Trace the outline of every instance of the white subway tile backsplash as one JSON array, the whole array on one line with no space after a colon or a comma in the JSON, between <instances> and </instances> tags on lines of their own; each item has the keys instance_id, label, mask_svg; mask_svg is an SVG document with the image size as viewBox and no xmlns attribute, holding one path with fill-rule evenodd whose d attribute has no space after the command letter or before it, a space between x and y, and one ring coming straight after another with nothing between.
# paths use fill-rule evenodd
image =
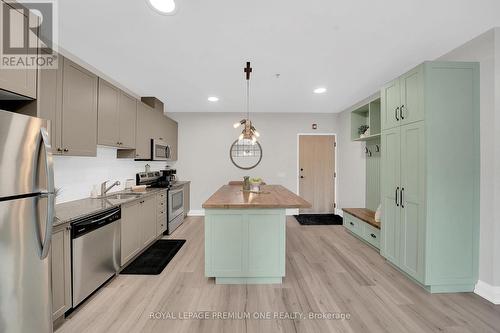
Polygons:
<instances>
[{"instance_id":1,"label":"white subway tile backsplash","mask_svg":"<svg viewBox=\"0 0 500 333\"><path fill-rule=\"evenodd\" d=\"M60 203L79 199L89 197L91 189L94 184L100 185L104 180L120 181L121 185L112 189L114 191L123 189L126 179L133 178L134 180L137 172L144 171L144 167L147 163L151 166L151 170L157 170L164 169L167 164L167 162L141 161L135 161L131 159L116 159L116 148L105 147L98 146L96 157L55 156L54 157L54 168L55 186L60 190L56 202ZM171 167L176 162L168 162Z\"/></svg>"}]
</instances>

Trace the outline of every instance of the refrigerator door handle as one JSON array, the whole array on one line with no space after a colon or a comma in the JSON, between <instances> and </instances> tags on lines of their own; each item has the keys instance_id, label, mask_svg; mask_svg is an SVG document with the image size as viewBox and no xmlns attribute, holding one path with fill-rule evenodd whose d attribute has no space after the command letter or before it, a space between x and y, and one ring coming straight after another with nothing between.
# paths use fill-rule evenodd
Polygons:
<instances>
[{"instance_id":1,"label":"refrigerator door handle","mask_svg":"<svg viewBox=\"0 0 500 333\"><path fill-rule=\"evenodd\" d=\"M55 217L54 214L55 194L51 193L42 193L41 197L47 197L47 214L45 228L45 239L40 241L40 259L43 260L47 257L49 253L52 236L53 221Z\"/></svg>"},{"instance_id":2,"label":"refrigerator door handle","mask_svg":"<svg viewBox=\"0 0 500 333\"><path fill-rule=\"evenodd\" d=\"M45 152L45 165L47 181L47 192L50 193L54 193L54 180L53 165L50 140L48 133L46 129L42 127L40 130L41 137L41 141L44 146Z\"/></svg>"},{"instance_id":3,"label":"refrigerator door handle","mask_svg":"<svg viewBox=\"0 0 500 333\"><path fill-rule=\"evenodd\" d=\"M54 179L53 170L53 164L51 151L51 147L47 130L43 126L40 130L41 137L41 141L44 146L45 152L45 165L47 181L47 192L42 192L41 195L43 197L47 197L47 220L45 224L45 239L40 241L41 246L40 251L40 258L41 260L45 259L48 255L50 247L52 236L52 231L53 221L55 217L54 207L55 207Z\"/></svg>"}]
</instances>

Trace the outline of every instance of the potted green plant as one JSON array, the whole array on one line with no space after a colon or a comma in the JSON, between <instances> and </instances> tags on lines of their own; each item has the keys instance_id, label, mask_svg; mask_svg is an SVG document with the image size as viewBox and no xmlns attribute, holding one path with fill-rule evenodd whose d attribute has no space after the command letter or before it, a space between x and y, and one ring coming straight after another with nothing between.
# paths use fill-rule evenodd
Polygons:
<instances>
[{"instance_id":1,"label":"potted green plant","mask_svg":"<svg viewBox=\"0 0 500 333\"><path fill-rule=\"evenodd\" d=\"M369 126L367 125L362 125L358 127L358 133L361 139L369 135Z\"/></svg>"},{"instance_id":2,"label":"potted green plant","mask_svg":"<svg viewBox=\"0 0 500 333\"><path fill-rule=\"evenodd\" d=\"M262 183L262 179L260 178L252 178L250 179L251 191L254 192L260 192L260 187Z\"/></svg>"}]
</instances>

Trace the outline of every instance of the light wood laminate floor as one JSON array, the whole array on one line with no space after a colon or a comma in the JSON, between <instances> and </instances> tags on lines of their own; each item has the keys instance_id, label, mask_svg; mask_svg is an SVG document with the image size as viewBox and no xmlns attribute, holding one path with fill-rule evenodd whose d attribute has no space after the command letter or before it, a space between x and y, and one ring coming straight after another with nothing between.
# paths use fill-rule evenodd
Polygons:
<instances>
[{"instance_id":1,"label":"light wood laminate floor","mask_svg":"<svg viewBox=\"0 0 500 333\"><path fill-rule=\"evenodd\" d=\"M202 217L191 217L174 233L174 238L187 239L185 245L160 275L156 276L121 275L114 279L71 316L56 332L61 333L90 332L94 333L135 332L336 332L500 332L500 308L472 293L450 294L429 294L413 283L392 267L373 249L350 234L341 226L301 226L290 216L287 221L286 277L282 285L215 285L213 279L204 278L204 225ZM208 311L246 312L251 315L281 312L298 312L303 314L329 312L350 313L350 320L306 319L268 319L226 320L150 319L151 312L178 313Z\"/></svg>"}]
</instances>

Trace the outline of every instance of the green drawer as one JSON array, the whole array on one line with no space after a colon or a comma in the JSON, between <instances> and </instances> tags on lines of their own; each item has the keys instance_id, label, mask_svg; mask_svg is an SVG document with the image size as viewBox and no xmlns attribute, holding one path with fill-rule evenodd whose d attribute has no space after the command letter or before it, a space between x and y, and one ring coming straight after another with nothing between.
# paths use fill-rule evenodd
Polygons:
<instances>
[{"instance_id":1,"label":"green drawer","mask_svg":"<svg viewBox=\"0 0 500 333\"><path fill-rule=\"evenodd\" d=\"M344 221L344 225L347 229L356 234L362 237L363 236L362 232L363 222L355 217L347 213L344 213L344 218L343 216Z\"/></svg>"},{"instance_id":2,"label":"green drawer","mask_svg":"<svg viewBox=\"0 0 500 333\"><path fill-rule=\"evenodd\" d=\"M380 230L370 225L371 224L364 223L363 238L368 242L378 249L380 248Z\"/></svg>"}]
</instances>

